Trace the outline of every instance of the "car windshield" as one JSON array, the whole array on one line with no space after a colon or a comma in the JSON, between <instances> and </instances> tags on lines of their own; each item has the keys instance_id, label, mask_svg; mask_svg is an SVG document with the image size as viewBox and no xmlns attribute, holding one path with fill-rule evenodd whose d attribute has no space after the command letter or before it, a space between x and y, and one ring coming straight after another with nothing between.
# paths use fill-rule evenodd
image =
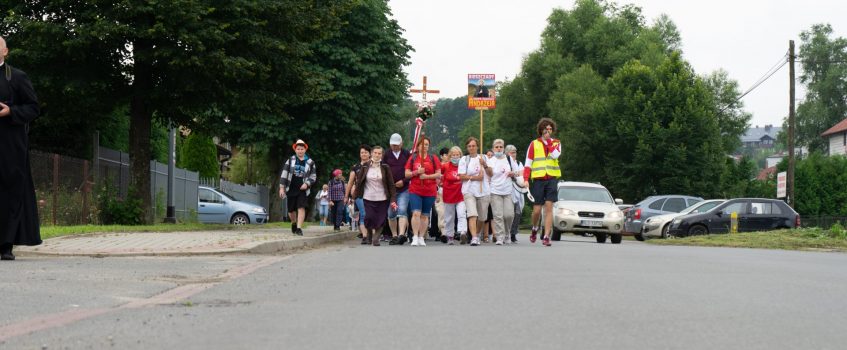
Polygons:
<instances>
[{"instance_id":1,"label":"car windshield","mask_svg":"<svg viewBox=\"0 0 847 350\"><path fill-rule=\"evenodd\" d=\"M605 188L583 187L560 187L558 194L558 201L583 201L592 202L609 203L614 204L614 201L609 193Z\"/></svg>"},{"instance_id":2,"label":"car windshield","mask_svg":"<svg viewBox=\"0 0 847 350\"><path fill-rule=\"evenodd\" d=\"M687 208L680 212L681 214L700 213L704 213L709 211L718 205L725 201L705 201L703 202L699 202Z\"/></svg>"}]
</instances>

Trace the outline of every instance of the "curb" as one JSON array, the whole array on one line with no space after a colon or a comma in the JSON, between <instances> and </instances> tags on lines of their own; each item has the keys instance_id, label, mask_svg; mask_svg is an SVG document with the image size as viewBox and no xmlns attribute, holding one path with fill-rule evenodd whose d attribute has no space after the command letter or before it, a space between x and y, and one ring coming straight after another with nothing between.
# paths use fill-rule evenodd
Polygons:
<instances>
[{"instance_id":1,"label":"curb","mask_svg":"<svg viewBox=\"0 0 847 350\"><path fill-rule=\"evenodd\" d=\"M280 240L257 243L251 242L236 248L223 248L204 250L183 251L145 252L88 253L82 252L56 252L34 251L20 251L15 254L21 257L37 256L44 257L90 257L95 258L118 257L140 257L161 256L165 257L186 256L199 256L245 254L273 254L305 248L314 247L326 244L341 242L355 237L358 231L344 231L342 232L334 232L319 236L303 237L287 240Z\"/></svg>"}]
</instances>

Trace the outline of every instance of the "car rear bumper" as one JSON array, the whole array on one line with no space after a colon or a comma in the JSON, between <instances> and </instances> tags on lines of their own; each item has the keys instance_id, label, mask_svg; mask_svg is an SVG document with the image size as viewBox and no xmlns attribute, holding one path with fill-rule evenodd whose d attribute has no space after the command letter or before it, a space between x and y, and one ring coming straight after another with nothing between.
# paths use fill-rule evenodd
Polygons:
<instances>
[{"instance_id":1,"label":"car rear bumper","mask_svg":"<svg viewBox=\"0 0 847 350\"><path fill-rule=\"evenodd\" d=\"M642 232L643 222L640 220L628 220L630 221L625 221L624 227L624 231L626 232L633 233L638 233Z\"/></svg>"}]
</instances>

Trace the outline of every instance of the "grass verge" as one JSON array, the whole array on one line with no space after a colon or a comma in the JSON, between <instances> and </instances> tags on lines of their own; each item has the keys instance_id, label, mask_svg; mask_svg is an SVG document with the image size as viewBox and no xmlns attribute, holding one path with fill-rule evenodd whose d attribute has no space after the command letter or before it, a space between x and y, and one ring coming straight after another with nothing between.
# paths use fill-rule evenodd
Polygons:
<instances>
[{"instance_id":1,"label":"grass verge","mask_svg":"<svg viewBox=\"0 0 847 350\"><path fill-rule=\"evenodd\" d=\"M836 251L847 252L847 234L844 230L833 227L830 231L818 228L787 229L774 231L731 234L719 234L670 239L651 239L646 242L657 245L724 247L794 250Z\"/></svg>"},{"instance_id":2,"label":"grass verge","mask_svg":"<svg viewBox=\"0 0 847 350\"><path fill-rule=\"evenodd\" d=\"M240 226L221 224L208 224L194 223L172 224L163 224L131 226L119 225L91 225L69 226L41 226L41 238L45 239L63 236L93 233L116 233L139 232L177 232L200 231L227 231L240 230L238 231L259 229L290 228L290 223L278 222L261 225L246 225Z\"/></svg>"}]
</instances>

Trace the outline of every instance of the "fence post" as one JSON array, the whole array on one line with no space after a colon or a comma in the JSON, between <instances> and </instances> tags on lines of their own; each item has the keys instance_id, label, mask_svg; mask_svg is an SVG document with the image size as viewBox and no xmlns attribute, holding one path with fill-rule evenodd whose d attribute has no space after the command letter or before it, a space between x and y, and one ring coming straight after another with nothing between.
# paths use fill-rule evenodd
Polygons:
<instances>
[{"instance_id":1,"label":"fence post","mask_svg":"<svg viewBox=\"0 0 847 350\"><path fill-rule=\"evenodd\" d=\"M86 225L89 223L88 218L89 213L88 200L88 194L90 190L89 181L89 163L86 159L83 162L83 176L82 199L82 213L83 217L81 222Z\"/></svg>"},{"instance_id":2,"label":"fence post","mask_svg":"<svg viewBox=\"0 0 847 350\"><path fill-rule=\"evenodd\" d=\"M53 154L53 182L52 215L52 222L54 226L57 225L57 221L56 216L57 216L58 194L59 188L58 184L59 178L59 154Z\"/></svg>"}]
</instances>

